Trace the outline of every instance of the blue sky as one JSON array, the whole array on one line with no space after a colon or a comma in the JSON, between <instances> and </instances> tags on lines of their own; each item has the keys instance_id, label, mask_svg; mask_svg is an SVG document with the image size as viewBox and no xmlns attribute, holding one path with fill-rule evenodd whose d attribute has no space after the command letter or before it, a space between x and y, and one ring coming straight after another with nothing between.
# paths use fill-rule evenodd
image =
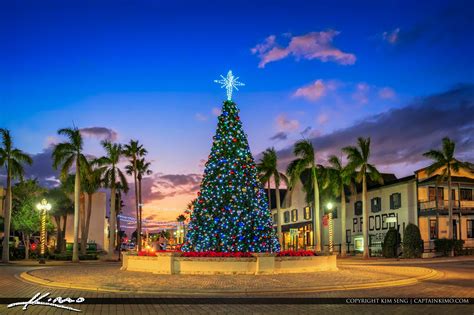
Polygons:
<instances>
[{"instance_id":1,"label":"blue sky","mask_svg":"<svg viewBox=\"0 0 474 315\"><path fill-rule=\"evenodd\" d=\"M439 98L446 101L438 110L458 111L461 103L468 100L467 115L472 114L474 70L472 59L474 48L472 42L474 5L469 1L275 1L41 1L2 2L0 12L0 37L3 45L0 51L0 126L11 129L17 146L34 155L46 158L48 146L59 141L55 130L74 124L80 128L89 128L86 148L90 154L101 155L99 140L109 137L122 143L136 137L149 149L155 174L150 183L150 214L154 206L180 209L193 196L196 185L194 175L202 172L203 159L208 155L217 120L216 115L226 93L212 82L230 69L247 85L235 94L254 155L273 145L281 152L283 163L290 159L288 147L303 134L322 145L320 160L352 139L340 139L335 136L366 122L377 122L381 115L403 115L405 109L418 106L430 108L430 101ZM377 158L385 155L374 147L375 157L383 170L406 176L427 161L419 159L404 163L399 160ZM467 121L463 129L445 129L461 142L459 153L471 160L472 143L466 133L473 124ZM426 146L440 142L441 136L434 130L425 130L439 138L425 139L420 134L412 144L419 154ZM176 185L175 191L162 193L160 183L165 179ZM177 175L193 177L188 182L175 180ZM47 171L33 168L31 172L46 176ZM459 128L454 121L448 126ZM453 91L460 93L449 99Z\"/></svg>"}]
</instances>

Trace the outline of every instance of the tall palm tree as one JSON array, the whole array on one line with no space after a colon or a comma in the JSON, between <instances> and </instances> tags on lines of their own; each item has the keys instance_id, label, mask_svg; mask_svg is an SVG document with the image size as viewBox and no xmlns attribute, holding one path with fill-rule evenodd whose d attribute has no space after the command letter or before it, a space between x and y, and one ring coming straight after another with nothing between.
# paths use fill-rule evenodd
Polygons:
<instances>
[{"instance_id":1,"label":"tall palm tree","mask_svg":"<svg viewBox=\"0 0 474 315\"><path fill-rule=\"evenodd\" d=\"M52 153L53 163L53 167L57 169L61 166L61 177L66 178L70 170L75 166L74 202L74 240L72 262L79 262L78 242L79 232L79 223L80 201L81 187L80 176L82 167L87 167L87 160L83 153L83 139L79 130L76 126L72 128L65 128L58 130L58 134L66 136L69 140L67 141L56 145Z\"/></svg>"},{"instance_id":2,"label":"tall palm tree","mask_svg":"<svg viewBox=\"0 0 474 315\"><path fill-rule=\"evenodd\" d=\"M366 138L358 137L357 146L347 146L342 149L345 154L346 152L349 163L349 168L353 169L356 173L356 180L358 183L362 183L362 198L363 220L363 230L364 248L363 257L368 259L369 255L368 223L367 196L367 176L369 176L372 181L383 184L383 179L381 175L374 165L369 163L370 155L370 144L371 142L370 137Z\"/></svg>"},{"instance_id":3,"label":"tall palm tree","mask_svg":"<svg viewBox=\"0 0 474 315\"><path fill-rule=\"evenodd\" d=\"M313 216L312 214L313 222L313 243L317 252L321 252L321 238L320 215L320 205L319 188L317 172L318 167L315 160L315 152L312 143L308 140L304 139L299 141L295 144L293 152L298 158L292 161L288 166L287 173L290 177L290 185L293 186L300 177L304 170L308 168L311 170L311 181L313 192Z\"/></svg>"},{"instance_id":4,"label":"tall palm tree","mask_svg":"<svg viewBox=\"0 0 474 315\"><path fill-rule=\"evenodd\" d=\"M138 189L139 211L140 229L139 231L141 234L142 230L142 211L143 207L142 192L142 184L143 176L152 174L152 170L150 169L151 163L144 160L146 159L142 158L137 160L136 167L137 173Z\"/></svg>"},{"instance_id":5,"label":"tall palm tree","mask_svg":"<svg viewBox=\"0 0 474 315\"><path fill-rule=\"evenodd\" d=\"M3 241L2 262L9 263L9 241L11 222L12 200L12 180L18 178L22 179L24 172L23 164L32 164L32 160L31 157L19 149L14 148L13 141L9 130L1 128L0 131L1 140L0 147L0 167L5 167L7 175L6 189L6 198L4 216L4 236Z\"/></svg>"},{"instance_id":6,"label":"tall palm tree","mask_svg":"<svg viewBox=\"0 0 474 315\"><path fill-rule=\"evenodd\" d=\"M270 192L270 185L269 183L272 177L275 184L275 188L277 215L277 235L281 246L283 241L282 237L281 218L280 188L281 180L288 184L288 180L285 174L279 172L278 167L278 160L276 152L274 148L269 148L263 152L263 156L260 162L257 166L261 175L261 180L268 182L268 189ZM269 198L270 201L270 195Z\"/></svg>"},{"instance_id":7,"label":"tall palm tree","mask_svg":"<svg viewBox=\"0 0 474 315\"><path fill-rule=\"evenodd\" d=\"M116 245L118 249L120 249L121 239L121 228L120 215L122 212L122 210L125 206L122 196L123 193L127 194L129 190L128 183L128 181L124 187L120 181L116 183L116 221L118 234Z\"/></svg>"},{"instance_id":8,"label":"tall palm tree","mask_svg":"<svg viewBox=\"0 0 474 315\"><path fill-rule=\"evenodd\" d=\"M83 191L87 196L87 204L84 215L84 218L80 218L84 223L81 232L81 254L85 255L86 253L87 241L88 239L90 222L92 210L92 198L93 194L97 192L101 186L101 175L100 170L92 160L87 168L83 168L82 172L81 181L81 186Z\"/></svg>"},{"instance_id":9,"label":"tall palm tree","mask_svg":"<svg viewBox=\"0 0 474 315\"><path fill-rule=\"evenodd\" d=\"M459 170L464 164L463 162L457 160L454 156L455 144L452 140L447 137L442 139L442 150L434 150L434 149L424 153L423 156L430 158L435 162L426 169L428 177L437 171L442 171L438 179L438 184L442 182L447 182L448 186L448 218L449 222L448 227L448 238L453 240L453 222L452 224L453 210L451 189L451 177L453 172L458 172Z\"/></svg>"},{"instance_id":10,"label":"tall palm tree","mask_svg":"<svg viewBox=\"0 0 474 315\"><path fill-rule=\"evenodd\" d=\"M179 236L178 242L176 243L180 243L180 244L184 242L184 223L186 220L186 218L184 214L180 214L176 219L177 222L179 227L182 228L182 232Z\"/></svg>"},{"instance_id":11,"label":"tall palm tree","mask_svg":"<svg viewBox=\"0 0 474 315\"><path fill-rule=\"evenodd\" d=\"M346 237L346 197L345 188L351 185L353 177L353 170L347 165L343 166L342 162L337 156L333 155L328 158L329 166L330 167L326 168L324 184L323 188L328 188L332 191L332 195L341 198L341 256L345 256L347 252L347 248L343 246L344 240Z\"/></svg>"},{"instance_id":12,"label":"tall palm tree","mask_svg":"<svg viewBox=\"0 0 474 315\"><path fill-rule=\"evenodd\" d=\"M262 159L261 158L260 163L257 164L257 169L259 174L259 178L262 184L267 186L268 205L268 209L271 210L272 209L271 200L271 177L272 175L270 170L272 161L270 159L270 155L266 154L263 154Z\"/></svg>"},{"instance_id":13,"label":"tall palm tree","mask_svg":"<svg viewBox=\"0 0 474 315\"><path fill-rule=\"evenodd\" d=\"M144 156L147 154L147 150L143 146L139 144L138 140L130 140L129 144L124 145L124 155L129 158L131 173L129 174L133 175L134 181L135 200L135 204L137 223L137 231L141 231L141 222L139 216L140 216L139 211L140 206L138 186L138 181L137 162L139 158ZM138 250L141 250L141 234L137 233Z\"/></svg>"},{"instance_id":14,"label":"tall palm tree","mask_svg":"<svg viewBox=\"0 0 474 315\"><path fill-rule=\"evenodd\" d=\"M109 229L110 233L109 244L108 257L111 261L114 257L115 244L116 236L116 194L117 182L126 187L127 183L125 176L118 166L119 160L123 153L121 145L107 141L103 141L102 145L106 152L105 156L99 158L94 162L99 166L102 177L102 181L104 186L110 189L110 204Z\"/></svg>"}]
</instances>

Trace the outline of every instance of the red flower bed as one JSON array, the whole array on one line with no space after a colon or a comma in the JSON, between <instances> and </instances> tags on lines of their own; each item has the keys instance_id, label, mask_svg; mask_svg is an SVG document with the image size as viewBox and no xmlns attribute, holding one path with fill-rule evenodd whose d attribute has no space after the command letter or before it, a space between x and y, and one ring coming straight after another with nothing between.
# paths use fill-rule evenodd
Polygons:
<instances>
[{"instance_id":1,"label":"red flower bed","mask_svg":"<svg viewBox=\"0 0 474 315\"><path fill-rule=\"evenodd\" d=\"M184 257L252 257L251 253L245 252L217 252L210 251L206 252L183 252L181 256Z\"/></svg>"},{"instance_id":2,"label":"red flower bed","mask_svg":"<svg viewBox=\"0 0 474 315\"><path fill-rule=\"evenodd\" d=\"M277 257L293 257L310 256L316 256L316 253L312 251L304 250L295 251L293 250L285 250L287 251L282 251L277 254Z\"/></svg>"},{"instance_id":3,"label":"red flower bed","mask_svg":"<svg viewBox=\"0 0 474 315\"><path fill-rule=\"evenodd\" d=\"M152 256L152 257L156 256L156 253L167 253L174 252L176 251L163 250L153 251L149 250L149 251L144 250L137 252L138 256Z\"/></svg>"}]
</instances>

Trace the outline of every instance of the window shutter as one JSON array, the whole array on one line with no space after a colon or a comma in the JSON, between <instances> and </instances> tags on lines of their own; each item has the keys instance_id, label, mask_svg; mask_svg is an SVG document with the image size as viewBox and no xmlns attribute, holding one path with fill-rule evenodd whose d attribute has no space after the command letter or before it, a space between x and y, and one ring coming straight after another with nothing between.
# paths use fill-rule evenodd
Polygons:
<instances>
[{"instance_id":1,"label":"window shutter","mask_svg":"<svg viewBox=\"0 0 474 315\"><path fill-rule=\"evenodd\" d=\"M391 195L390 196L390 209L394 209L394 194L393 194Z\"/></svg>"}]
</instances>

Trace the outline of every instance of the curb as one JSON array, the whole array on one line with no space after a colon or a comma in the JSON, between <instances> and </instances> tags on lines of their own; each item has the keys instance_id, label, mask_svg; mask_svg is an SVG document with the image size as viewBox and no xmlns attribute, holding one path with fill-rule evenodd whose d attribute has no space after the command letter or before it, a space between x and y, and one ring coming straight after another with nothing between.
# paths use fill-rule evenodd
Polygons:
<instances>
[{"instance_id":1,"label":"curb","mask_svg":"<svg viewBox=\"0 0 474 315\"><path fill-rule=\"evenodd\" d=\"M257 290L259 291L247 290L209 290L205 289L199 290L152 290L148 291L138 290L133 290L123 287L99 287L83 285L78 285L47 280L32 275L26 270L20 274L19 278L27 282L50 287L82 290L99 292L120 293L125 294L129 293L138 294L153 294L200 295L239 295L256 295L280 293L287 293L289 289ZM428 274L422 276L405 279L349 285L317 287L295 288L290 289L292 293L311 293L350 290L370 289L379 288L413 285L426 280L430 280L440 278L442 274L434 269L429 268Z\"/></svg>"}]
</instances>

